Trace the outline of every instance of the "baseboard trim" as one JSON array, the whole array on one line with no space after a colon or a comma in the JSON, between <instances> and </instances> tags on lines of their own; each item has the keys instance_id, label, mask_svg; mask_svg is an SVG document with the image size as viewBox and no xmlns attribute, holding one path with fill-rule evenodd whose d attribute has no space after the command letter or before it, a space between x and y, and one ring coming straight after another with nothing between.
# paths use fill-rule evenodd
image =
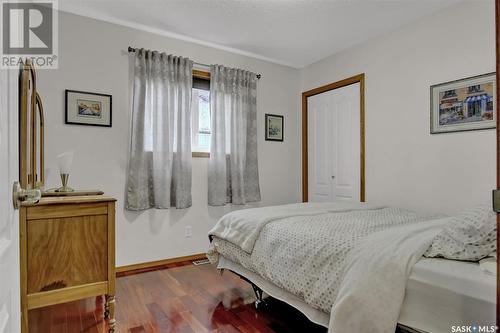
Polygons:
<instances>
[{"instance_id":1,"label":"baseboard trim","mask_svg":"<svg viewBox=\"0 0 500 333\"><path fill-rule=\"evenodd\" d=\"M173 258L141 263L116 267L116 276L118 277L135 274L167 268L181 264L187 264L194 260L206 259L206 253L200 253L191 255Z\"/></svg>"}]
</instances>

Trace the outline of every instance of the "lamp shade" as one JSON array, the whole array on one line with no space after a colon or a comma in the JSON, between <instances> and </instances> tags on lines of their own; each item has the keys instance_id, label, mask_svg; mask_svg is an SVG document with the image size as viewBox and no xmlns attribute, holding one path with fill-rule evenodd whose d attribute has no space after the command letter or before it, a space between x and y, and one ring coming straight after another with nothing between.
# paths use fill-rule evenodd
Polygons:
<instances>
[{"instance_id":1,"label":"lamp shade","mask_svg":"<svg viewBox=\"0 0 500 333\"><path fill-rule=\"evenodd\" d=\"M70 172L71 167L74 153L71 151L67 152L65 152L58 155L58 163L60 174L69 174Z\"/></svg>"}]
</instances>

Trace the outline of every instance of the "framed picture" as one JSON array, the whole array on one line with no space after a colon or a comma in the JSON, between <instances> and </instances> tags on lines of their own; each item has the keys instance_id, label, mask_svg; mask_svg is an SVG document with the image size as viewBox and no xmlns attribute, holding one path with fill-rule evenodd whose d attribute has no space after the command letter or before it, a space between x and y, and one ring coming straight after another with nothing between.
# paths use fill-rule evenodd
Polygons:
<instances>
[{"instance_id":1,"label":"framed picture","mask_svg":"<svg viewBox=\"0 0 500 333\"><path fill-rule=\"evenodd\" d=\"M71 90L65 90L65 124L71 124L112 127L112 96L105 94L87 92Z\"/></svg>"},{"instance_id":2,"label":"framed picture","mask_svg":"<svg viewBox=\"0 0 500 333\"><path fill-rule=\"evenodd\" d=\"M431 134L488 129L496 128L496 73L487 74L435 85L431 86L430 90L431 96Z\"/></svg>"},{"instance_id":3,"label":"framed picture","mask_svg":"<svg viewBox=\"0 0 500 333\"><path fill-rule=\"evenodd\" d=\"M269 114L265 114L265 140L270 141L284 141L284 117L280 115Z\"/></svg>"}]
</instances>

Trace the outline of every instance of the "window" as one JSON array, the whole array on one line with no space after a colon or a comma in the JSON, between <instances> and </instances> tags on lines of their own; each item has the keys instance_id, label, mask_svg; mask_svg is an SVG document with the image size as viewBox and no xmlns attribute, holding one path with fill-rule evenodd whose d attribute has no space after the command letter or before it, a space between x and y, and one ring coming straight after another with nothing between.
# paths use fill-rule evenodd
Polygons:
<instances>
[{"instance_id":1,"label":"window","mask_svg":"<svg viewBox=\"0 0 500 333\"><path fill-rule=\"evenodd\" d=\"M192 150L194 154L199 153L210 153L211 129L210 98L210 84L209 73L194 70L193 73L192 107ZM208 156L204 155L197 154L196 156Z\"/></svg>"},{"instance_id":2,"label":"window","mask_svg":"<svg viewBox=\"0 0 500 333\"><path fill-rule=\"evenodd\" d=\"M208 153L210 152L211 130L210 96L210 73L194 70L193 71L193 81L191 110L192 112L191 126L192 132L192 151L194 157L209 157ZM146 113L145 116L144 146L146 151L153 151L153 126L154 122L150 113Z\"/></svg>"}]
</instances>

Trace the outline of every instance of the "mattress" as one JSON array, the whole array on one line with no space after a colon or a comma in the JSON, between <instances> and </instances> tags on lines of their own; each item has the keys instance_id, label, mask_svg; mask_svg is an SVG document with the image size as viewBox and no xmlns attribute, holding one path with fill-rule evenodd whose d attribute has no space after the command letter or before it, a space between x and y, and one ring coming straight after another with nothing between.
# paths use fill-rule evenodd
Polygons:
<instances>
[{"instance_id":1,"label":"mattress","mask_svg":"<svg viewBox=\"0 0 500 333\"><path fill-rule=\"evenodd\" d=\"M495 323L496 295L496 278L483 272L477 263L431 258L422 258L414 267L408 281L404 301L398 322L403 325L423 332L442 333L450 333L452 325L491 325ZM249 279L268 294L291 305L304 313L309 320L326 327L328 326L329 314L311 307L298 297L266 280L241 265L221 255L219 259L218 268L230 270Z\"/></svg>"},{"instance_id":2,"label":"mattress","mask_svg":"<svg viewBox=\"0 0 500 333\"><path fill-rule=\"evenodd\" d=\"M495 325L496 297L496 277L486 273L480 268L478 263L432 258L422 258L415 265L407 283L405 297L399 320L401 324L427 332L450 332L452 325Z\"/></svg>"}]
</instances>

